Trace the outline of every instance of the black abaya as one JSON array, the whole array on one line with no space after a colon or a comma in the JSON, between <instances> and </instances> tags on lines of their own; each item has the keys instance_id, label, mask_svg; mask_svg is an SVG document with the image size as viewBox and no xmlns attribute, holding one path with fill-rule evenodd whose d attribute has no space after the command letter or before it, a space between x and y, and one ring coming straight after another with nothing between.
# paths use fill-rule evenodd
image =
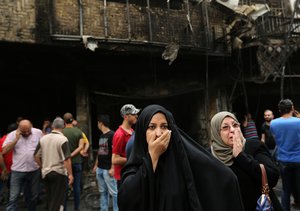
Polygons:
<instances>
[{"instance_id":1,"label":"black abaya","mask_svg":"<svg viewBox=\"0 0 300 211\"><path fill-rule=\"evenodd\" d=\"M127 163L122 170L122 183L118 193L118 203L120 211L243 211L243 209L238 182L234 173L222 163L215 158L199 144L193 140L176 126L172 114L160 105L150 105L143 110L139 117L136 127L135 138L132 151ZM160 156L155 173L153 170L151 158L148 152L148 147L146 139L146 130L152 118L157 113L161 113L165 114L168 124L168 129L172 131L171 139L167 151Z\"/></svg>"}]
</instances>

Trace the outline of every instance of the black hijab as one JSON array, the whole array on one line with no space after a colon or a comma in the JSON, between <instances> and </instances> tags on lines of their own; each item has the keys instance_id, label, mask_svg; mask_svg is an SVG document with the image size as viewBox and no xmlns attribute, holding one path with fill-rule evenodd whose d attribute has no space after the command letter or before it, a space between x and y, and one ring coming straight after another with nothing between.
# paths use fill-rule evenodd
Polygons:
<instances>
[{"instance_id":1,"label":"black hijab","mask_svg":"<svg viewBox=\"0 0 300 211\"><path fill-rule=\"evenodd\" d=\"M232 171L216 159L206 150L177 127L171 113L163 107L159 105L151 105L142 110L136 125L135 136L132 152L126 164L122 170L122 184L118 193L118 202L120 211L143 211L145 210L154 211L242 211L243 209L237 180ZM157 113L163 113L166 117L168 124L168 129L172 131L170 143L165 153L160 156L155 173L153 171L151 160L148 150L148 145L146 139L146 130L152 118Z\"/></svg>"}]
</instances>

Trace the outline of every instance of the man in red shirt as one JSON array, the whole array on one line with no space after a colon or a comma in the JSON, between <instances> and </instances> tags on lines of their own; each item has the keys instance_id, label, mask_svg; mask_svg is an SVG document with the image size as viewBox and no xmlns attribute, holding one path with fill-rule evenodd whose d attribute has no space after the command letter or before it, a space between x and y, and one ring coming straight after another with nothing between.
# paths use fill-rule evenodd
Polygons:
<instances>
[{"instance_id":1,"label":"man in red shirt","mask_svg":"<svg viewBox=\"0 0 300 211\"><path fill-rule=\"evenodd\" d=\"M6 138L8 133L17 129L18 125L15 123L13 123L9 125L7 129L7 134L4 135L0 140L0 176L1 174L0 183L0 193L2 193L2 190L6 185L9 189L9 174L10 176L12 162L13 150L10 151L5 154L2 153L2 146ZM6 197L4 197L4 199L7 198L8 200L8 196Z\"/></svg>"},{"instance_id":2,"label":"man in red shirt","mask_svg":"<svg viewBox=\"0 0 300 211\"><path fill-rule=\"evenodd\" d=\"M116 178L118 187L120 186L121 172L122 167L124 166L127 160L126 156L126 152L125 148L128 141L134 131L132 128L133 125L136 124L138 116L140 109L137 109L134 105L130 104L126 104L121 108L120 113L123 119L123 122L115 132L113 139L112 159L112 163L114 166L114 177Z\"/></svg>"}]
</instances>

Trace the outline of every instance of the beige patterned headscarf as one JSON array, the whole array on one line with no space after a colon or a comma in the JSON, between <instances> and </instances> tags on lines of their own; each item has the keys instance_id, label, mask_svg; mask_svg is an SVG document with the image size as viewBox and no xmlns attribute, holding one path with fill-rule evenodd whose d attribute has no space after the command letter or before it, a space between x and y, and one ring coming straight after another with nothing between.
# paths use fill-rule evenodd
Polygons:
<instances>
[{"instance_id":1,"label":"beige patterned headscarf","mask_svg":"<svg viewBox=\"0 0 300 211\"><path fill-rule=\"evenodd\" d=\"M237 123L238 121L235 115L231 113L226 111L222 111L214 115L212 119L211 120L211 135L212 141L211 150L213 155L227 166L231 166L233 163L233 155L232 148L224 143L220 135L221 124L225 117L230 117L236 121Z\"/></svg>"}]
</instances>

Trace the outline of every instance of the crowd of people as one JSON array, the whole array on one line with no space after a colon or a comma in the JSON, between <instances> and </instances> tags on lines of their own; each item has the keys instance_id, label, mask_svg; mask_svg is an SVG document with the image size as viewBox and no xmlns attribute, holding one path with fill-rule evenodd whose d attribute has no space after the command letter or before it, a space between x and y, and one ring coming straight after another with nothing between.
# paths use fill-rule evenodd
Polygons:
<instances>
[{"instance_id":1,"label":"crowd of people","mask_svg":"<svg viewBox=\"0 0 300 211\"><path fill-rule=\"evenodd\" d=\"M264 113L264 122L261 127L261 135L257 131L257 126L250 113L246 113L240 121L233 112L221 111L213 115L211 119L211 139L209 148L204 148L199 141L193 139L181 129L177 125L172 113L163 106L154 104L140 110L131 104L126 104L121 107L120 114L123 120L119 127L115 131L110 128L110 116L106 114L98 114L97 123L100 134L97 152L92 170L95 174L100 195L99 202L101 211L108 211L111 199L113 204L112 211L130 211L134 210L153 211L181 211L185 210L196 211L202 210L213 211L252 211L256 210L257 201L262 192L261 187L262 176L261 169L262 164L266 172L270 190L269 194L274 211L291 211L291 195L294 199L293 204L299 206L300 198L300 114L295 110L293 102L289 99L284 99L279 102L278 107L281 117L275 118L271 109L266 109ZM74 197L74 211L80 210L80 197L82 189L83 161L87 158L90 144L88 139L82 130L77 126L77 122L71 113L66 113L61 117L57 117L52 121L46 119L42 129L34 128L30 120L26 119L19 119L16 123L9 125L7 134L0 139L0 168L1 172L0 191L6 184L9 190L8 202L6 206L7 211L16 211L20 194L24 193L28 210L35 211L41 188L41 181L44 186L47 196L47 210L55 211L67 210L67 197L68 189L72 186ZM280 201L273 190L281 177L282 184Z\"/></svg>"}]
</instances>

